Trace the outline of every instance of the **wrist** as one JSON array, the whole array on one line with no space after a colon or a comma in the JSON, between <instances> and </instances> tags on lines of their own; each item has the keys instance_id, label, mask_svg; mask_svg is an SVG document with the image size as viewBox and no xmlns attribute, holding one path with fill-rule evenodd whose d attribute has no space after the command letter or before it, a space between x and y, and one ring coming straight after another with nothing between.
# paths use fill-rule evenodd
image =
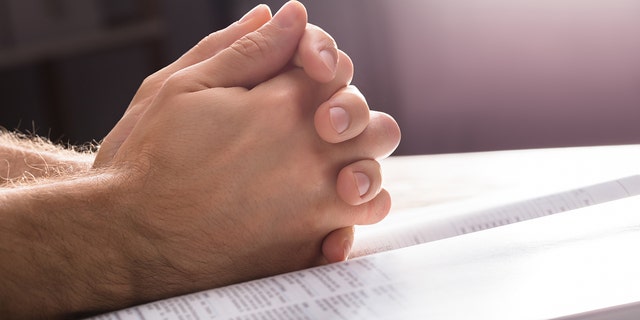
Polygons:
<instances>
[{"instance_id":1,"label":"wrist","mask_svg":"<svg viewBox=\"0 0 640 320\"><path fill-rule=\"evenodd\" d=\"M135 302L132 276L129 267L135 249L131 247L135 241L129 241L131 232L126 223L127 213L120 204L123 197L122 179L110 172L102 171L84 175L65 180L53 181L2 190L0 194L0 222L6 229L0 233L0 274L0 311L26 315L38 311L40 316L64 316L82 314L127 306ZM10 309L22 306L21 310Z\"/></svg>"}]
</instances>

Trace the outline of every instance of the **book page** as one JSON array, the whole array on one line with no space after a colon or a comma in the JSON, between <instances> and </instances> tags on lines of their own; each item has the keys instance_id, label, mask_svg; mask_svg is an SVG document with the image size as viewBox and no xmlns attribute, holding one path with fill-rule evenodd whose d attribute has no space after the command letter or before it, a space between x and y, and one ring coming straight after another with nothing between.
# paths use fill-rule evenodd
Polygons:
<instances>
[{"instance_id":1,"label":"book page","mask_svg":"<svg viewBox=\"0 0 640 320\"><path fill-rule=\"evenodd\" d=\"M129 319L151 320L168 319L429 319L552 319L577 314L594 314L640 301L640 260L636 257L640 245L640 196L619 200L552 216L545 219L535 219L498 228L363 257L343 262L275 276L155 302L97 317L102 320Z\"/></svg>"},{"instance_id":2,"label":"book page","mask_svg":"<svg viewBox=\"0 0 640 320\"><path fill-rule=\"evenodd\" d=\"M389 270L374 260L357 260L314 268L211 290L160 301L97 317L101 320L151 319L309 319L310 314L315 319L351 319L351 309L356 310L361 317L368 317L385 313L389 302L401 303L404 298L391 283Z\"/></svg>"},{"instance_id":3,"label":"book page","mask_svg":"<svg viewBox=\"0 0 640 320\"><path fill-rule=\"evenodd\" d=\"M640 194L640 174L611 181L531 199L520 199L516 196L511 196L512 203L505 205L496 205L504 200L495 198L477 199L452 205L436 206L406 210L392 214L384 221L378 224L369 226L357 226L355 240L352 250L351 257L357 257L384 251L391 250L456 236L536 218L606 202Z\"/></svg>"}]
</instances>

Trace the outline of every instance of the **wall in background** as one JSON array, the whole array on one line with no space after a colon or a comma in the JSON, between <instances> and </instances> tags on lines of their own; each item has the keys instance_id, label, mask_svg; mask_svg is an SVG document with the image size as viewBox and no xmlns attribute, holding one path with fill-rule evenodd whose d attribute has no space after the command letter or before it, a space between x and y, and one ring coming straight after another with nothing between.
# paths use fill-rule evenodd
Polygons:
<instances>
[{"instance_id":1,"label":"wall in background","mask_svg":"<svg viewBox=\"0 0 640 320\"><path fill-rule=\"evenodd\" d=\"M601 1L595 0L480 0L407 0L403 1L375 0L325 0L306 2L312 22L321 26L335 37L339 46L351 56L357 66L354 82L366 95L372 108L391 113L398 121L403 132L399 153L437 153L605 144L640 143L640 0ZM258 1L244 1L246 10ZM284 1L270 1L276 9Z\"/></svg>"}]
</instances>

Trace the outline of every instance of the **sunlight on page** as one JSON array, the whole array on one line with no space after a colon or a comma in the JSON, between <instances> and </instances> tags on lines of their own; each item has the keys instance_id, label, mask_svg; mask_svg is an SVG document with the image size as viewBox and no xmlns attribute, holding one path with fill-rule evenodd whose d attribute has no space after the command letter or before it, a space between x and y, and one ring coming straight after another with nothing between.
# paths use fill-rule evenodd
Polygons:
<instances>
[{"instance_id":1,"label":"sunlight on page","mask_svg":"<svg viewBox=\"0 0 640 320\"><path fill-rule=\"evenodd\" d=\"M483 319L548 319L630 304L640 300L640 260L637 256L640 244L640 197L629 198L567 212L544 219L539 219L408 248L389 252L386 261L395 261L401 256L405 257L397 267L386 269L394 274L394 279L403 279L394 286L407 297L405 309L398 315L427 317L431 319L467 319L471 316Z\"/></svg>"},{"instance_id":2,"label":"sunlight on page","mask_svg":"<svg viewBox=\"0 0 640 320\"><path fill-rule=\"evenodd\" d=\"M407 210L393 214L377 225L356 226L356 235L351 257L356 257L461 235L546 216L570 210L602 203L640 194L640 175L637 175L575 189L533 198L527 193L506 192L489 196L471 199L453 204L445 204ZM504 199L510 199L506 204Z\"/></svg>"},{"instance_id":3,"label":"sunlight on page","mask_svg":"<svg viewBox=\"0 0 640 320\"><path fill-rule=\"evenodd\" d=\"M640 173L637 160L640 156L640 146L636 145L627 146L558 148L531 150L517 150L473 153L391 157L382 161L384 187L391 193L394 204L390 216L394 215L394 211L463 201L481 196L500 194L506 192L527 193L530 197L553 193L607 181L617 177L622 177Z\"/></svg>"}]
</instances>

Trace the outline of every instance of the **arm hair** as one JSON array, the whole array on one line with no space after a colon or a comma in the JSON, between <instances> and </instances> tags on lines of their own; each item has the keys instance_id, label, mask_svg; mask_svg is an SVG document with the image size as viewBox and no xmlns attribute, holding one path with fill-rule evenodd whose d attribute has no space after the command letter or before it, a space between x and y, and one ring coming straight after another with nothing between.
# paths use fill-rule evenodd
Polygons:
<instances>
[{"instance_id":1,"label":"arm hair","mask_svg":"<svg viewBox=\"0 0 640 320\"><path fill-rule=\"evenodd\" d=\"M80 147L56 145L44 137L19 133L0 129L0 188L33 183L42 179L66 176L88 171L91 167L95 156L96 145L91 144Z\"/></svg>"}]
</instances>

